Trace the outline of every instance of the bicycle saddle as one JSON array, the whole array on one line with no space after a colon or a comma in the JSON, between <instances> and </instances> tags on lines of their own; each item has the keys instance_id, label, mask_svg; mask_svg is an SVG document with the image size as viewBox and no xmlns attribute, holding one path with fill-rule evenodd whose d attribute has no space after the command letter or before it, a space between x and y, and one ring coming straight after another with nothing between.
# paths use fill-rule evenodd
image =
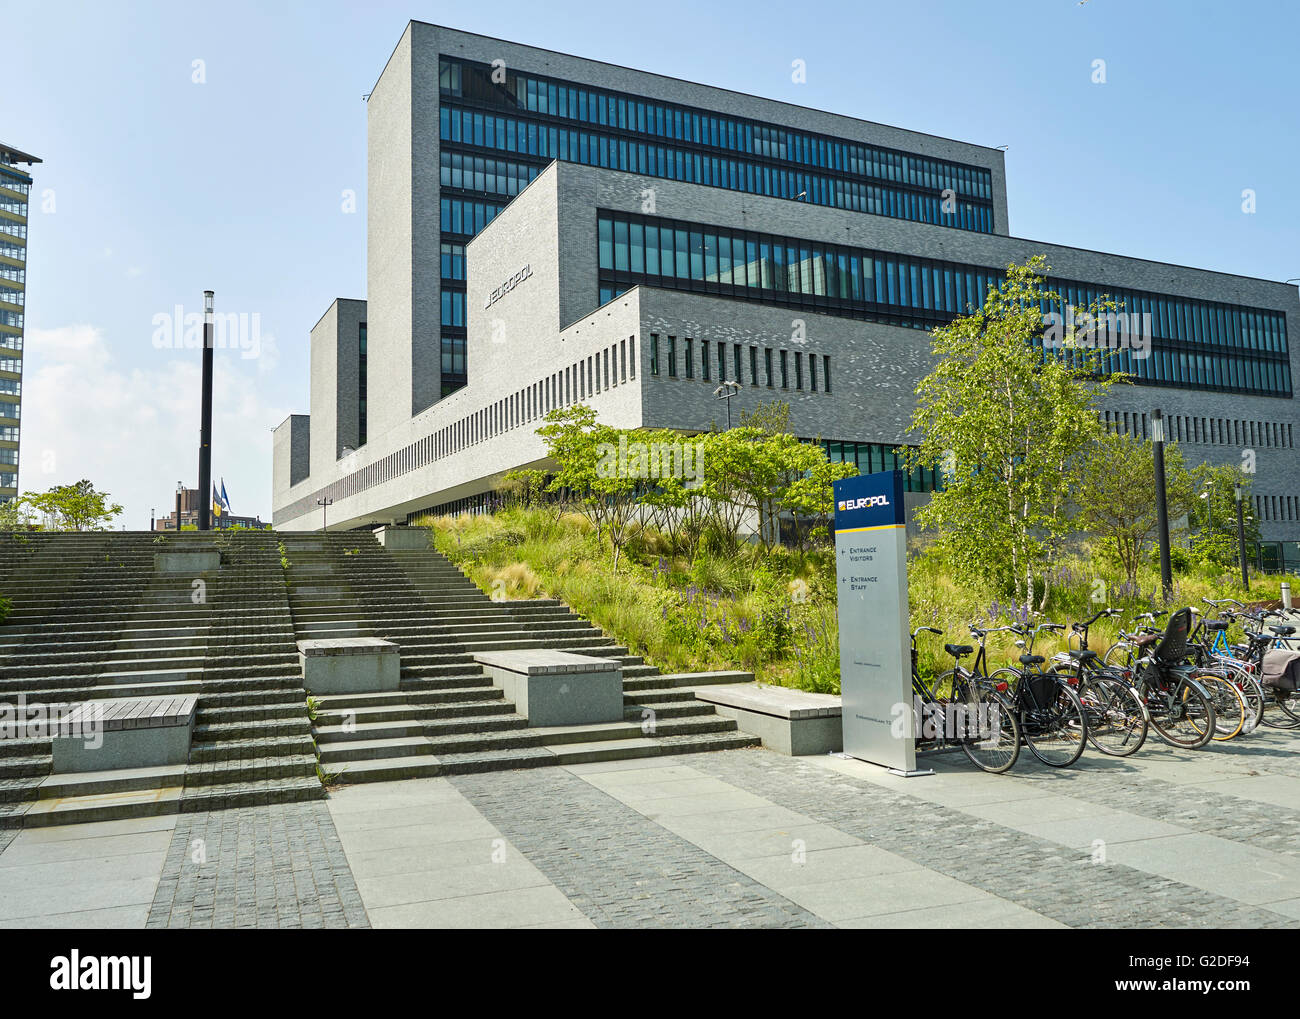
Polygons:
<instances>
[{"instance_id":1,"label":"bicycle saddle","mask_svg":"<svg viewBox=\"0 0 1300 1019\"><path fill-rule=\"evenodd\" d=\"M973 646L966 645L944 644L945 652L957 658L967 655L972 654L974 650Z\"/></svg>"},{"instance_id":2,"label":"bicycle saddle","mask_svg":"<svg viewBox=\"0 0 1300 1019\"><path fill-rule=\"evenodd\" d=\"M1068 651L1069 657L1079 662L1093 661L1099 658L1096 652L1085 649L1082 650L1076 649Z\"/></svg>"},{"instance_id":3,"label":"bicycle saddle","mask_svg":"<svg viewBox=\"0 0 1300 1019\"><path fill-rule=\"evenodd\" d=\"M1025 666L1030 666L1043 664L1046 660L1043 656L1031 654L1022 654L1019 658L1020 663Z\"/></svg>"},{"instance_id":4,"label":"bicycle saddle","mask_svg":"<svg viewBox=\"0 0 1300 1019\"><path fill-rule=\"evenodd\" d=\"M1287 625L1280 626L1274 625L1269 627L1272 632L1280 636L1290 636L1296 632L1296 627Z\"/></svg>"}]
</instances>

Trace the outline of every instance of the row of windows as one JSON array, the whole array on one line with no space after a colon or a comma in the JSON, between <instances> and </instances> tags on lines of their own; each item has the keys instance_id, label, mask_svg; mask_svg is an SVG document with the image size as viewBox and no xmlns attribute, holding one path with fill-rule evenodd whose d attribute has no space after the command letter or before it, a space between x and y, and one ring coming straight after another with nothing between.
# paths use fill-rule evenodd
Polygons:
<instances>
[{"instance_id":1,"label":"row of windows","mask_svg":"<svg viewBox=\"0 0 1300 1019\"><path fill-rule=\"evenodd\" d=\"M456 243L442 242L440 246L440 273L442 279L459 280L466 280L465 263L465 252L464 245Z\"/></svg>"},{"instance_id":2,"label":"row of windows","mask_svg":"<svg viewBox=\"0 0 1300 1019\"><path fill-rule=\"evenodd\" d=\"M526 187L542 170L539 166L468 155L443 149L440 155L441 174L440 179L441 186L513 197Z\"/></svg>"},{"instance_id":3,"label":"row of windows","mask_svg":"<svg viewBox=\"0 0 1300 1019\"><path fill-rule=\"evenodd\" d=\"M441 138L445 144L461 144L587 165L786 199L801 199L820 205L984 232L992 232L992 206L955 197L946 203L941 193L923 193L791 170L584 131L559 129L444 106L441 111ZM445 147L440 155L442 185L513 196L538 175L544 165L492 160L458 153L460 160L451 160Z\"/></svg>"},{"instance_id":4,"label":"row of windows","mask_svg":"<svg viewBox=\"0 0 1300 1019\"><path fill-rule=\"evenodd\" d=\"M5 325L20 329L23 327L23 314L19 312L0 310L0 325Z\"/></svg>"},{"instance_id":5,"label":"row of windows","mask_svg":"<svg viewBox=\"0 0 1300 1019\"><path fill-rule=\"evenodd\" d=\"M443 288L440 295L441 301L441 323L445 326L465 327L467 323L466 312L466 295L464 291Z\"/></svg>"},{"instance_id":6,"label":"row of windows","mask_svg":"<svg viewBox=\"0 0 1300 1019\"><path fill-rule=\"evenodd\" d=\"M25 293L23 289L10 286L0 283L0 301L19 306L25 306Z\"/></svg>"},{"instance_id":7,"label":"row of windows","mask_svg":"<svg viewBox=\"0 0 1300 1019\"><path fill-rule=\"evenodd\" d=\"M602 210L598 214L598 260L602 293L617 294L638 283L813 309L827 313L927 329L984 304L989 287L1002 284L1000 271L868 250ZM1138 381L1281 395L1291 394L1285 318L1281 313L1119 289L1111 295L1124 303L1124 313L1149 326L1150 356L1142 356L1136 343L1107 364L1108 370L1130 371ZM1101 296L1098 289L1067 281L1047 281L1075 308ZM1271 359L1191 349L1195 344L1272 353ZM1044 304L1043 311L1062 311Z\"/></svg>"},{"instance_id":8,"label":"row of windows","mask_svg":"<svg viewBox=\"0 0 1300 1019\"><path fill-rule=\"evenodd\" d=\"M1255 494L1254 499L1257 519L1268 521L1293 521L1300 520L1300 496L1276 496Z\"/></svg>"},{"instance_id":9,"label":"row of windows","mask_svg":"<svg viewBox=\"0 0 1300 1019\"><path fill-rule=\"evenodd\" d=\"M367 337L367 322L360 322L358 329L358 385L359 393L358 416L358 445L365 445L367 441L368 393L368 360Z\"/></svg>"},{"instance_id":10,"label":"row of windows","mask_svg":"<svg viewBox=\"0 0 1300 1019\"><path fill-rule=\"evenodd\" d=\"M298 500L284 510L286 515L293 516L314 506L317 498L342 499L386 482L504 432L537 421L552 409L581 402L606 390L636 379L637 351L635 336L630 336L498 401L326 486L321 490Z\"/></svg>"},{"instance_id":11,"label":"row of windows","mask_svg":"<svg viewBox=\"0 0 1300 1019\"><path fill-rule=\"evenodd\" d=\"M10 190L26 196L30 195L31 182L26 180L19 180L0 170L0 187L6 188Z\"/></svg>"},{"instance_id":12,"label":"row of windows","mask_svg":"<svg viewBox=\"0 0 1300 1019\"><path fill-rule=\"evenodd\" d=\"M0 448L0 463L17 466L19 462L18 455L19 450L12 448Z\"/></svg>"},{"instance_id":13,"label":"row of windows","mask_svg":"<svg viewBox=\"0 0 1300 1019\"><path fill-rule=\"evenodd\" d=\"M20 404L6 401L0 401L0 418L20 419Z\"/></svg>"},{"instance_id":14,"label":"row of windows","mask_svg":"<svg viewBox=\"0 0 1300 1019\"><path fill-rule=\"evenodd\" d=\"M4 233L0 233L0 255L9 258L20 261L25 261L26 250L25 246L17 243L11 238Z\"/></svg>"},{"instance_id":15,"label":"row of windows","mask_svg":"<svg viewBox=\"0 0 1300 1019\"><path fill-rule=\"evenodd\" d=\"M0 210L6 211L21 216L26 217L27 213L28 203L26 199L12 196L7 194L2 190L0 190Z\"/></svg>"},{"instance_id":16,"label":"row of windows","mask_svg":"<svg viewBox=\"0 0 1300 1019\"><path fill-rule=\"evenodd\" d=\"M872 443L822 440L820 444L831 462L844 462L854 464L862 475L888 470L899 470L904 472L905 490L911 492L928 492L943 489L942 471L937 467L918 467L909 471L906 466L905 456L908 446Z\"/></svg>"},{"instance_id":17,"label":"row of windows","mask_svg":"<svg viewBox=\"0 0 1300 1019\"><path fill-rule=\"evenodd\" d=\"M681 141L698 146L748 154L936 191L947 189L987 200L993 199L991 172L984 168L926 157L740 118L728 117L680 105L645 100L608 91L587 89L567 82L506 71L501 82L491 81L492 68L444 58L440 63L440 94L565 120L573 120L636 134Z\"/></svg>"},{"instance_id":18,"label":"row of windows","mask_svg":"<svg viewBox=\"0 0 1300 1019\"><path fill-rule=\"evenodd\" d=\"M27 235L27 224L4 218L0 218L0 240L3 240L3 235L7 234L14 238L26 239Z\"/></svg>"},{"instance_id":19,"label":"row of windows","mask_svg":"<svg viewBox=\"0 0 1300 1019\"><path fill-rule=\"evenodd\" d=\"M21 381L19 380L4 378L0 378L0 394L21 395Z\"/></svg>"},{"instance_id":20,"label":"row of windows","mask_svg":"<svg viewBox=\"0 0 1300 1019\"><path fill-rule=\"evenodd\" d=\"M503 203L496 203L444 197L440 199L440 229L443 234L456 234L471 237L485 228L495 217L503 207Z\"/></svg>"},{"instance_id":21,"label":"row of windows","mask_svg":"<svg viewBox=\"0 0 1300 1019\"><path fill-rule=\"evenodd\" d=\"M18 426L5 425L0 427L0 440L6 441L19 442L20 430Z\"/></svg>"},{"instance_id":22,"label":"row of windows","mask_svg":"<svg viewBox=\"0 0 1300 1019\"><path fill-rule=\"evenodd\" d=\"M23 338L21 334L16 334L0 332L0 355L16 352L20 352L23 348Z\"/></svg>"},{"instance_id":23,"label":"row of windows","mask_svg":"<svg viewBox=\"0 0 1300 1019\"><path fill-rule=\"evenodd\" d=\"M12 266L0 262L0 279L11 281L20 284L25 284L25 268Z\"/></svg>"},{"instance_id":24,"label":"row of windows","mask_svg":"<svg viewBox=\"0 0 1300 1019\"><path fill-rule=\"evenodd\" d=\"M441 370L444 375L455 375L462 376L467 374L465 355L466 349L466 338L461 336L443 335L441 339Z\"/></svg>"},{"instance_id":25,"label":"row of windows","mask_svg":"<svg viewBox=\"0 0 1300 1019\"><path fill-rule=\"evenodd\" d=\"M0 488L17 488L17 473L5 472L0 472Z\"/></svg>"},{"instance_id":26,"label":"row of windows","mask_svg":"<svg viewBox=\"0 0 1300 1019\"><path fill-rule=\"evenodd\" d=\"M1204 445L1226 445L1241 448L1294 448L1293 426L1289 423L1176 415L1166 416L1169 440ZM1150 437L1149 422L1147 413L1111 411L1104 411L1104 421L1107 427L1145 440Z\"/></svg>"},{"instance_id":27,"label":"row of windows","mask_svg":"<svg viewBox=\"0 0 1300 1019\"><path fill-rule=\"evenodd\" d=\"M727 344L721 341L700 340L690 337L663 336L662 349L660 334L651 333L648 342L649 371L652 376L693 379L699 375L703 382L713 381L714 370L718 382L734 381L744 386L747 378L749 386L775 389L831 393L831 363L828 355L739 344ZM747 356L748 373L744 370ZM760 382L760 363L763 370Z\"/></svg>"}]
</instances>

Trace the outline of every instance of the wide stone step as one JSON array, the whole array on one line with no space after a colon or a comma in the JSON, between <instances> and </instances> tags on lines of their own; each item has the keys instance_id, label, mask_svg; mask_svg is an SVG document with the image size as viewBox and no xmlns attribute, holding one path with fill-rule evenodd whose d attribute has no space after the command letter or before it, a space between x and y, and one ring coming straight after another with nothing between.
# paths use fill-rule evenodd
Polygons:
<instances>
[{"instance_id":1,"label":"wide stone step","mask_svg":"<svg viewBox=\"0 0 1300 1019\"><path fill-rule=\"evenodd\" d=\"M408 722L449 718L466 718L489 719L493 716L512 713L514 706L502 698L489 700L468 700L443 703L413 703L407 699L386 704L341 708L333 706L318 708L316 722L318 729L335 728L350 722L358 724L371 723Z\"/></svg>"},{"instance_id":2,"label":"wide stone step","mask_svg":"<svg viewBox=\"0 0 1300 1019\"><path fill-rule=\"evenodd\" d=\"M528 722L523 717L513 713L503 713L499 715L428 719L421 718L405 721L358 721L354 726L342 725L317 726L315 733L324 761L327 749L351 743L376 741L414 737L434 738L445 735L463 735L492 733L525 728Z\"/></svg>"}]
</instances>

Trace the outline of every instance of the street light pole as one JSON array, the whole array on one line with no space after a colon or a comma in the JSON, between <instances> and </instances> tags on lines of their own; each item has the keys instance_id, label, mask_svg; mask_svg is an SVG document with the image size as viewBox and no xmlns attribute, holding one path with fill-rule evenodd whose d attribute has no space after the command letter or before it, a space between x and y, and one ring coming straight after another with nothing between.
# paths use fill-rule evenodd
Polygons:
<instances>
[{"instance_id":1,"label":"street light pole","mask_svg":"<svg viewBox=\"0 0 1300 1019\"><path fill-rule=\"evenodd\" d=\"M1234 487L1234 491L1237 513L1237 532L1239 548L1239 561L1243 587L1248 589L1249 582L1245 544L1244 519L1244 503L1242 486L1239 481Z\"/></svg>"},{"instance_id":2,"label":"street light pole","mask_svg":"<svg viewBox=\"0 0 1300 1019\"><path fill-rule=\"evenodd\" d=\"M1172 579L1166 494L1166 479L1164 453L1165 433L1163 416L1161 409L1154 409L1152 413L1152 439L1154 455L1156 508L1160 556L1161 582L1166 599L1172 592Z\"/></svg>"},{"instance_id":3,"label":"street light pole","mask_svg":"<svg viewBox=\"0 0 1300 1019\"><path fill-rule=\"evenodd\" d=\"M725 402L727 411L727 431L731 426L730 401L740 390L740 385L737 381L731 380L722 382L714 391L714 395Z\"/></svg>"},{"instance_id":4,"label":"street light pole","mask_svg":"<svg viewBox=\"0 0 1300 1019\"><path fill-rule=\"evenodd\" d=\"M335 501L331 498L319 498L316 503L322 507L322 533L327 531L327 507Z\"/></svg>"},{"instance_id":5,"label":"street light pole","mask_svg":"<svg viewBox=\"0 0 1300 1019\"><path fill-rule=\"evenodd\" d=\"M201 416L198 489L199 495L197 526L200 531L210 530L211 521L211 447L213 368L213 307L214 291L204 291L204 310L202 370Z\"/></svg>"}]
</instances>

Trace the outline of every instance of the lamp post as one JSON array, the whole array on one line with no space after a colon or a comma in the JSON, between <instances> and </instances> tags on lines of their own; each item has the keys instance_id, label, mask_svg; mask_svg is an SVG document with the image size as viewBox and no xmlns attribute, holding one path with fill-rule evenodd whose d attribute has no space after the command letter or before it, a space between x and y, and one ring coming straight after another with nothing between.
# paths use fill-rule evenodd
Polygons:
<instances>
[{"instance_id":1,"label":"lamp post","mask_svg":"<svg viewBox=\"0 0 1300 1019\"><path fill-rule=\"evenodd\" d=\"M1172 591L1172 579L1166 494L1166 482L1164 452L1165 434L1163 415L1161 409L1154 409L1152 413L1152 440L1154 455L1156 508L1160 556L1161 582L1165 597L1171 596Z\"/></svg>"},{"instance_id":2,"label":"lamp post","mask_svg":"<svg viewBox=\"0 0 1300 1019\"><path fill-rule=\"evenodd\" d=\"M322 532L327 532L327 507L333 504L334 499L326 497L317 499L317 505L322 506Z\"/></svg>"},{"instance_id":3,"label":"lamp post","mask_svg":"<svg viewBox=\"0 0 1300 1019\"><path fill-rule=\"evenodd\" d=\"M199 497L197 526L200 531L207 531L211 525L211 499L210 490L213 368L213 314L214 292L206 289L204 296L201 415L198 485Z\"/></svg>"},{"instance_id":4,"label":"lamp post","mask_svg":"<svg viewBox=\"0 0 1300 1019\"><path fill-rule=\"evenodd\" d=\"M732 380L722 382L713 392L715 397L724 401L726 405L727 413L727 430L731 428L730 400L739 393L741 386L737 381Z\"/></svg>"},{"instance_id":5,"label":"lamp post","mask_svg":"<svg viewBox=\"0 0 1300 1019\"><path fill-rule=\"evenodd\" d=\"M1213 535L1213 520L1212 516L1213 498L1213 485L1211 481L1206 481L1198 498L1206 500L1207 524L1206 530Z\"/></svg>"},{"instance_id":6,"label":"lamp post","mask_svg":"<svg viewBox=\"0 0 1300 1019\"><path fill-rule=\"evenodd\" d=\"M1249 584L1245 543L1244 518L1244 501L1242 484L1239 482L1234 485L1234 495L1236 503L1237 519L1237 533L1239 549L1239 561L1243 588L1248 589Z\"/></svg>"}]
</instances>

